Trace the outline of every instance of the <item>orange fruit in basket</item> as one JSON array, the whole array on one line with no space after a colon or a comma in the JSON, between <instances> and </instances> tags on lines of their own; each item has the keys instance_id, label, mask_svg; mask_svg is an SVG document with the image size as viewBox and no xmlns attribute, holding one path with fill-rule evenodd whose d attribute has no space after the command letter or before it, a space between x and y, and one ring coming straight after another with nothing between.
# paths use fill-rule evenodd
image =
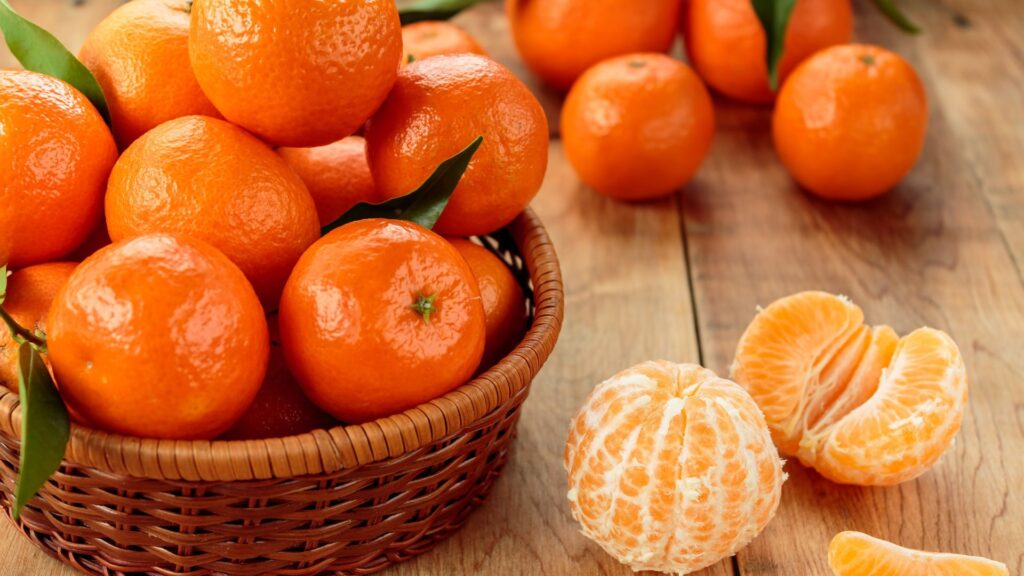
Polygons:
<instances>
[{"instance_id":1,"label":"orange fruit in basket","mask_svg":"<svg viewBox=\"0 0 1024 576\"><path fill-rule=\"evenodd\" d=\"M879 47L864 45L845 45L825 50L810 58L793 73L782 88L774 111L772 127L775 147L783 163L796 181L814 194L827 199L851 201L863 200L880 195L892 188L912 169L923 147L928 121L928 106L925 90L914 69L900 56Z\"/></svg>"},{"instance_id":2,"label":"orange fruit in basket","mask_svg":"<svg viewBox=\"0 0 1024 576\"><path fill-rule=\"evenodd\" d=\"M30 266L14 272L8 279L6 294L2 307L19 325L33 332L46 332L45 319L53 299L78 264L67 262L56 262ZM0 323L0 384L14 391L18 391L18 352L19 344L13 340L6 325Z\"/></svg>"},{"instance_id":3,"label":"orange fruit in basket","mask_svg":"<svg viewBox=\"0 0 1024 576\"><path fill-rule=\"evenodd\" d=\"M279 316L282 344L288 365L314 403L342 421L359 423L399 412L439 396L470 380L478 366L484 349L485 317L478 287L469 266L454 247L439 236L416 224L397 220L371 219L356 221L337 228L315 243L298 261L282 296Z\"/></svg>"},{"instance_id":4,"label":"orange fruit in basket","mask_svg":"<svg viewBox=\"0 0 1024 576\"><path fill-rule=\"evenodd\" d=\"M240 270L220 252L204 242L188 237L156 234L116 243L97 252L77 268L55 299L47 319L49 356L61 394L70 409L100 429L129 436L178 439L209 439L222 433L242 415L257 393L267 365L268 337L266 322L256 294Z\"/></svg>"},{"instance_id":5,"label":"orange fruit in basket","mask_svg":"<svg viewBox=\"0 0 1024 576\"><path fill-rule=\"evenodd\" d=\"M306 396L298 382L287 368L281 346L277 319L276 315L267 319L270 336L270 355L265 377L256 397L243 415L221 438L236 440L277 438L302 434L313 430L329 428L338 423L319 408Z\"/></svg>"},{"instance_id":6,"label":"orange fruit in basket","mask_svg":"<svg viewBox=\"0 0 1024 576\"><path fill-rule=\"evenodd\" d=\"M486 55L485 51L471 35L457 25L447 21L420 21L402 27L402 36L404 55L401 61L406 64L432 56L450 54L470 53L482 55Z\"/></svg>"},{"instance_id":7,"label":"orange fruit in basket","mask_svg":"<svg viewBox=\"0 0 1024 576\"><path fill-rule=\"evenodd\" d=\"M190 116L169 121L144 135L124 152L111 173L106 200L106 217L110 236L114 241L155 232L187 234L208 242L226 254L247 275L268 312L274 309L292 267L304 250L319 237L319 222L314 202L299 176L270 148L243 130L224 121L200 116Z\"/></svg>"},{"instance_id":8,"label":"orange fruit in basket","mask_svg":"<svg viewBox=\"0 0 1024 576\"><path fill-rule=\"evenodd\" d=\"M116 145L103 119L85 96L66 83L50 76L28 71L0 70L0 218L0 262L16 268L63 258L84 241L101 216L104 189L108 175L117 157Z\"/></svg>"},{"instance_id":9,"label":"orange fruit in basket","mask_svg":"<svg viewBox=\"0 0 1024 576\"><path fill-rule=\"evenodd\" d=\"M584 71L601 60L624 54L638 52L666 52L676 37L680 0L646 0L625 5L616 0L506 0L505 7L515 43L521 56L531 70L547 83L560 90L567 90Z\"/></svg>"},{"instance_id":10,"label":"orange fruit in basket","mask_svg":"<svg viewBox=\"0 0 1024 576\"><path fill-rule=\"evenodd\" d=\"M588 537L635 571L646 570L684 574L701 569L737 552L758 534L776 513L785 476L781 462L758 406L742 388L697 365L650 361L621 372L596 387L574 418L563 457L568 476L570 509Z\"/></svg>"},{"instance_id":11,"label":"orange fruit in basket","mask_svg":"<svg viewBox=\"0 0 1024 576\"><path fill-rule=\"evenodd\" d=\"M459 238L452 238L448 241L456 248L469 265L477 282L484 310L486 327L485 346L480 368L487 369L494 365L519 344L525 334L529 318L527 312L525 296L519 283L507 264L489 250L468 240Z\"/></svg>"},{"instance_id":12,"label":"orange fruit in basket","mask_svg":"<svg viewBox=\"0 0 1024 576\"><path fill-rule=\"evenodd\" d=\"M167 120L188 115L217 116L217 111L202 91L188 62L189 4L188 0L136 0L119 7L104 19L88 36L79 53L79 57L95 76L104 91L110 112L114 135L120 147L124 148L144 133Z\"/></svg>"},{"instance_id":13,"label":"orange fruit in basket","mask_svg":"<svg viewBox=\"0 0 1024 576\"><path fill-rule=\"evenodd\" d=\"M378 203L386 200L378 195L367 161L365 139L360 136L351 136L325 146L310 148L280 148L276 151L300 177L306 185L315 203L321 227L329 224L360 202Z\"/></svg>"},{"instance_id":14,"label":"orange fruit in basket","mask_svg":"<svg viewBox=\"0 0 1024 576\"><path fill-rule=\"evenodd\" d=\"M606 60L587 70L574 85L566 98L561 115L561 133L567 157L583 182L601 194L624 200L646 200L670 194L688 182L708 152L714 132L714 113L711 99L701 80L686 65L663 54L646 53L626 55Z\"/></svg>"},{"instance_id":15,"label":"orange fruit in basket","mask_svg":"<svg viewBox=\"0 0 1024 576\"><path fill-rule=\"evenodd\" d=\"M383 102L395 80L402 55L402 36L395 2L368 0L317 2L262 2L258 0L196 0L193 5L189 47L191 63L201 87L224 117L273 144L298 147L326 145L354 133Z\"/></svg>"},{"instance_id":16,"label":"orange fruit in basket","mask_svg":"<svg viewBox=\"0 0 1024 576\"><path fill-rule=\"evenodd\" d=\"M958 347L944 332L923 327L900 339L889 326L869 327L863 324L863 312L849 300L823 292L803 292L780 299L758 313L744 333L738 345L732 372L734 380L748 389L764 413L780 452L794 456L835 482L864 485L890 485L909 480L929 470L950 445L961 424L968 394L966 371Z\"/></svg>"},{"instance_id":17,"label":"orange fruit in basket","mask_svg":"<svg viewBox=\"0 0 1024 576\"><path fill-rule=\"evenodd\" d=\"M830 543L828 557L829 565L836 576L1010 576L1006 564L984 558L955 554L925 552L901 547L894 544L859 532L845 531L836 535Z\"/></svg>"},{"instance_id":18,"label":"orange fruit in basket","mask_svg":"<svg viewBox=\"0 0 1024 576\"><path fill-rule=\"evenodd\" d=\"M393 90L385 103L369 122L365 132L370 167L379 191L387 199L411 193L428 178L439 164L468 146L480 135L484 138L434 229L441 234L463 237L490 233L508 224L524 209L539 190L546 170L548 150L548 130L545 115L538 101L525 85L504 67L482 55L463 54L437 56L414 62L403 68Z\"/></svg>"},{"instance_id":19,"label":"orange fruit in basket","mask_svg":"<svg viewBox=\"0 0 1024 576\"><path fill-rule=\"evenodd\" d=\"M688 9L683 19L683 34L690 62L708 85L727 96L748 102L771 102L775 96L770 86L766 59L767 37L750 0L690 0ZM783 44L783 52L778 68L780 84L799 63L816 52L833 45L849 42L853 32L853 18L850 0L797 0L791 14Z\"/></svg>"}]
</instances>

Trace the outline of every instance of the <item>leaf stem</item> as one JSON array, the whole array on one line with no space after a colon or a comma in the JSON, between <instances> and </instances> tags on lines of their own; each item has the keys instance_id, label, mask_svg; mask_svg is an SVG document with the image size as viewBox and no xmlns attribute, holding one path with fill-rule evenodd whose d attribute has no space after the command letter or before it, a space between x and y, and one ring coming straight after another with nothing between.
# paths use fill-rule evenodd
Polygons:
<instances>
[{"instance_id":1,"label":"leaf stem","mask_svg":"<svg viewBox=\"0 0 1024 576\"><path fill-rule=\"evenodd\" d=\"M18 343L27 342L45 350L46 346L46 340L34 334L29 330L23 327L19 324L0 306L0 317L6 325L12 337Z\"/></svg>"}]
</instances>

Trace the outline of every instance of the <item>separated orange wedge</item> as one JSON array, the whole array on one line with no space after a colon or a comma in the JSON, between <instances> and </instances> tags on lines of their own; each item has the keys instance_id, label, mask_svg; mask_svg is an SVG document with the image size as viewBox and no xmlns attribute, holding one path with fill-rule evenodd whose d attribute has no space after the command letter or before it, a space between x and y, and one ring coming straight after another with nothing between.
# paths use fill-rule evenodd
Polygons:
<instances>
[{"instance_id":1,"label":"separated orange wedge","mask_svg":"<svg viewBox=\"0 0 1024 576\"><path fill-rule=\"evenodd\" d=\"M957 346L944 332L923 327L900 339L890 326L865 326L862 310L846 298L822 292L803 292L780 299L758 313L741 338L732 370L732 378L747 389L761 408L780 452L793 456L835 482L863 485L891 485L911 479L930 469L950 445L960 426L968 394L965 368Z\"/></svg>"},{"instance_id":2,"label":"separated orange wedge","mask_svg":"<svg viewBox=\"0 0 1024 576\"><path fill-rule=\"evenodd\" d=\"M1005 564L984 558L954 554L924 552L901 547L859 532L846 531L835 535L829 547L828 563L836 576L1008 576L1008 569Z\"/></svg>"}]
</instances>

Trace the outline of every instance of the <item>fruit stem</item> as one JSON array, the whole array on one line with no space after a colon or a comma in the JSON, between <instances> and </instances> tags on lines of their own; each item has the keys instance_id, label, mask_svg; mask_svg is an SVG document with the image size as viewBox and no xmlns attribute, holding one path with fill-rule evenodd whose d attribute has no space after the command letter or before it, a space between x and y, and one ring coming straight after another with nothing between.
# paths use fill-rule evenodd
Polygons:
<instances>
[{"instance_id":1,"label":"fruit stem","mask_svg":"<svg viewBox=\"0 0 1024 576\"><path fill-rule=\"evenodd\" d=\"M434 303L434 301L437 295L436 293L427 296L421 293L418 293L413 304L409 308L421 316L425 324L429 324L432 313L433 315L437 310Z\"/></svg>"},{"instance_id":2,"label":"fruit stem","mask_svg":"<svg viewBox=\"0 0 1024 576\"><path fill-rule=\"evenodd\" d=\"M40 348L45 350L46 346L46 339L38 336L20 325L0 306L0 317L7 326L13 339L19 343L28 342Z\"/></svg>"}]
</instances>

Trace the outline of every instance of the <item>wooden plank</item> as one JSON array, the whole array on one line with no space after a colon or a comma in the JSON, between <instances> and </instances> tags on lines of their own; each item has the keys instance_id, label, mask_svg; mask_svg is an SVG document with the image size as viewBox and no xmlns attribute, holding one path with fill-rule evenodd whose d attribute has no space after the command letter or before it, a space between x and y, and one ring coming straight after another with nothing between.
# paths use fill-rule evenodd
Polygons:
<instances>
[{"instance_id":1,"label":"wooden plank","mask_svg":"<svg viewBox=\"0 0 1024 576\"><path fill-rule=\"evenodd\" d=\"M858 38L888 46L909 58L922 75L932 99L931 129L923 158L909 178L888 196L859 206L841 206L815 200L796 189L775 156L770 139L770 111L718 101L719 130L711 157L685 196L683 211L702 349L709 368L726 373L739 337L758 305L803 289L822 289L847 294L863 307L869 322L889 323L903 333L927 324L950 332L965 355L971 382L971 404L955 446L934 470L913 482L887 489L847 487L830 483L793 461L786 466L791 478L784 488L781 512L762 536L737 557L741 574L829 574L825 553L831 536L844 529L860 530L913 547L987 555L1008 563L1011 574L1024 571L1024 502L1017 488L1024 477L1024 427L1022 423L1024 360L1018 351L1024 332L1024 286L1012 255L1024 251L1020 235L1003 234L1020 223L1020 208L1024 193L1020 171L1019 112L1004 112L1024 95L1019 65L998 64L1015 58L1006 43L1014 26L1004 16L1019 9L1012 0L997 2L906 2L905 9L923 23L928 32L915 38L897 33L865 3L858 6ZM980 30L967 32L954 23L957 5ZM1000 88L993 96L986 91L992 82Z\"/></svg>"}]
</instances>

